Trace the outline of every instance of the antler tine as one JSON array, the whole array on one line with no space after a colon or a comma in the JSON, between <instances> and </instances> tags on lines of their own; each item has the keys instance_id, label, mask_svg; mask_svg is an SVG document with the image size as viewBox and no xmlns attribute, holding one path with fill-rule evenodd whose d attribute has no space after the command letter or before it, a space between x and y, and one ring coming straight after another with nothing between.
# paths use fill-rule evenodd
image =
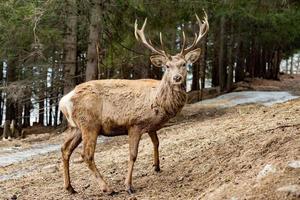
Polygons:
<instances>
[{"instance_id":1,"label":"antler tine","mask_svg":"<svg viewBox=\"0 0 300 200\"><path fill-rule=\"evenodd\" d=\"M160 41L162 50L164 51L164 46L162 38L162 33L160 31Z\"/></svg>"},{"instance_id":2,"label":"antler tine","mask_svg":"<svg viewBox=\"0 0 300 200\"><path fill-rule=\"evenodd\" d=\"M147 18L145 18L145 20L141 29L142 32L144 32L145 27L147 23Z\"/></svg>"},{"instance_id":3,"label":"antler tine","mask_svg":"<svg viewBox=\"0 0 300 200\"><path fill-rule=\"evenodd\" d=\"M182 54L184 50L185 46L186 40L185 32L184 31L182 32L183 40L182 46L180 54Z\"/></svg>"},{"instance_id":4,"label":"antler tine","mask_svg":"<svg viewBox=\"0 0 300 200\"><path fill-rule=\"evenodd\" d=\"M135 30L135 32L134 30L135 37L137 40L138 42L139 40L139 38L137 32L138 23L137 25L137 20L136 18L134 26Z\"/></svg>"},{"instance_id":5,"label":"antler tine","mask_svg":"<svg viewBox=\"0 0 300 200\"><path fill-rule=\"evenodd\" d=\"M160 31L160 40L162 51L162 52L166 57L170 58L170 55L166 53L165 47L163 41L162 37L162 33Z\"/></svg>"},{"instance_id":6,"label":"antler tine","mask_svg":"<svg viewBox=\"0 0 300 200\"><path fill-rule=\"evenodd\" d=\"M191 46L188 47L182 51L182 54L184 54L188 52L193 49L206 34L208 32L209 26L207 13L203 10L204 12L204 17L202 22L196 13L196 17L199 27L199 32L198 36L195 32L195 38Z\"/></svg>"},{"instance_id":7,"label":"antler tine","mask_svg":"<svg viewBox=\"0 0 300 200\"><path fill-rule=\"evenodd\" d=\"M144 34L144 32L147 22L147 18L146 18L141 29L138 29L137 19L135 22L135 26L134 24L135 30L135 32L134 33L137 40L142 42L144 45L146 47L152 51L153 52L157 54L162 55L167 57L169 56L165 53L164 49L162 50L157 49L152 45L151 41L148 42ZM161 45L162 43L162 48L164 48L163 46L161 34L160 33Z\"/></svg>"}]
</instances>

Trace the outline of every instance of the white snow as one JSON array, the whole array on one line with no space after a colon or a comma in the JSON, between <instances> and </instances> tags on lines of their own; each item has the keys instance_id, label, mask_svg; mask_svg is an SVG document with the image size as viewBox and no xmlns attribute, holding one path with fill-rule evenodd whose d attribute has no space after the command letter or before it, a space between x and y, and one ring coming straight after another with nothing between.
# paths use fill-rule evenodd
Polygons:
<instances>
[{"instance_id":1,"label":"white snow","mask_svg":"<svg viewBox=\"0 0 300 200\"><path fill-rule=\"evenodd\" d=\"M270 164L266 164L268 165L264 165L266 166L261 170L257 176L257 180L259 180L268 175L276 172L276 170L275 166L274 166Z\"/></svg>"},{"instance_id":2,"label":"white snow","mask_svg":"<svg viewBox=\"0 0 300 200\"><path fill-rule=\"evenodd\" d=\"M222 95L218 97L211 99L206 100L199 102L199 104L217 106L215 107L225 108L232 107L237 105L255 103L267 106L270 106L277 103L281 103L292 99L298 98L298 96L295 96L285 91L243 91L241 92L234 92Z\"/></svg>"},{"instance_id":3,"label":"white snow","mask_svg":"<svg viewBox=\"0 0 300 200\"><path fill-rule=\"evenodd\" d=\"M27 149L23 149L20 147L4 148L0 148L0 167L3 167L16 163L33 158L33 157L46 154L50 152L57 151L59 150L62 144L50 144L44 143L40 144L38 143ZM108 138L106 138L103 136L99 136L97 139L97 143L102 143L107 142ZM1 177L0 175L0 179L1 181Z\"/></svg>"},{"instance_id":4,"label":"white snow","mask_svg":"<svg viewBox=\"0 0 300 200\"><path fill-rule=\"evenodd\" d=\"M289 161L288 164L288 166L295 169L300 168L300 161L298 160L292 160L294 161Z\"/></svg>"},{"instance_id":5,"label":"white snow","mask_svg":"<svg viewBox=\"0 0 300 200\"><path fill-rule=\"evenodd\" d=\"M37 155L39 155L46 154L46 153L54 151L59 150L60 146L61 145L38 145L34 147L33 148L21 151L11 152L13 153L7 153L0 155L0 166L3 167L7 166L11 164L25 160Z\"/></svg>"},{"instance_id":6,"label":"white snow","mask_svg":"<svg viewBox=\"0 0 300 200\"><path fill-rule=\"evenodd\" d=\"M281 187L276 190L280 192L285 192L295 194L293 195L299 196L300 194L300 186L298 185L288 185Z\"/></svg>"}]
</instances>

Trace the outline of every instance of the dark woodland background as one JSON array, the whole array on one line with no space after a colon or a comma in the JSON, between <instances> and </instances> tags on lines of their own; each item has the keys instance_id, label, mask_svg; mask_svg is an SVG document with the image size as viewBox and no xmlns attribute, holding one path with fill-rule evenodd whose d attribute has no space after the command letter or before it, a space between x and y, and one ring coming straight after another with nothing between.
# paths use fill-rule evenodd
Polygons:
<instances>
[{"instance_id":1,"label":"dark woodland background","mask_svg":"<svg viewBox=\"0 0 300 200\"><path fill-rule=\"evenodd\" d=\"M188 88L193 91L209 87L218 87L221 92L227 92L231 91L235 82L243 81L247 78L261 78L278 80L280 71L291 74L298 72L300 58L299 54L300 40L300 2L295 0L163 0L59 0L0 0L0 124L7 120L16 120L19 127L26 128L34 122L44 126L58 126L62 117L58 110L58 102L62 96L68 92L78 84L93 79L108 79L112 78L131 79L149 78L160 79L163 72L150 64L149 58L150 52L137 42L133 34L135 18L142 25L144 19L149 18L145 33L155 44L159 44L159 32L163 33L164 41L170 53L175 54L180 49L181 41L181 33L184 29L189 42L193 41L194 33L199 31L196 23L195 12L201 18L203 14L202 8L207 12L210 25L210 31L199 46L203 49L200 60L189 69Z\"/></svg>"}]
</instances>

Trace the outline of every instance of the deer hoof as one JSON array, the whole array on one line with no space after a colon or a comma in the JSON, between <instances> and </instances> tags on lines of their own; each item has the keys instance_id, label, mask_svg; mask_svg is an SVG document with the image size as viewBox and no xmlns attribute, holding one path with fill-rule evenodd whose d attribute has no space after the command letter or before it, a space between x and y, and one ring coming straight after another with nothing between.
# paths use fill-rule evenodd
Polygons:
<instances>
[{"instance_id":1,"label":"deer hoof","mask_svg":"<svg viewBox=\"0 0 300 200\"><path fill-rule=\"evenodd\" d=\"M160 166L158 165L154 165L154 169L156 172L160 172L161 170L160 171Z\"/></svg>"},{"instance_id":2,"label":"deer hoof","mask_svg":"<svg viewBox=\"0 0 300 200\"><path fill-rule=\"evenodd\" d=\"M113 190L112 189L110 193L107 193L111 196L118 195L116 194L120 193Z\"/></svg>"},{"instance_id":3,"label":"deer hoof","mask_svg":"<svg viewBox=\"0 0 300 200\"><path fill-rule=\"evenodd\" d=\"M130 196L131 195L135 192L134 191L131 187L128 189L127 188L127 192Z\"/></svg>"},{"instance_id":4,"label":"deer hoof","mask_svg":"<svg viewBox=\"0 0 300 200\"><path fill-rule=\"evenodd\" d=\"M77 190L76 192L72 186L69 186L65 189L71 194L76 194L77 192Z\"/></svg>"},{"instance_id":5,"label":"deer hoof","mask_svg":"<svg viewBox=\"0 0 300 200\"><path fill-rule=\"evenodd\" d=\"M114 192L113 190L106 186L107 187L103 187L102 190L102 192L110 194Z\"/></svg>"}]
</instances>

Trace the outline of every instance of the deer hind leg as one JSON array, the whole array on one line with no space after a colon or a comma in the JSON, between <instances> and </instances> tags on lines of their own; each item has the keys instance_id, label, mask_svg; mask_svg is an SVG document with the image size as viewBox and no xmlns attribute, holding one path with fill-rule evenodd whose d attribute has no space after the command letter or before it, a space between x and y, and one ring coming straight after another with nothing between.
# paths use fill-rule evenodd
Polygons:
<instances>
[{"instance_id":1,"label":"deer hind leg","mask_svg":"<svg viewBox=\"0 0 300 200\"><path fill-rule=\"evenodd\" d=\"M114 191L110 189L108 185L104 180L102 176L97 168L94 160L94 156L97 139L98 134L98 130L92 130L94 131L88 130L82 130L83 142L83 151L82 155L83 159L86 163L88 167L93 173L98 182L99 180L100 187L103 192L107 192L112 194Z\"/></svg>"},{"instance_id":2,"label":"deer hind leg","mask_svg":"<svg viewBox=\"0 0 300 200\"><path fill-rule=\"evenodd\" d=\"M148 133L150 137L153 144L154 150L154 170L157 172L161 171L160 170L159 154L158 147L159 149L159 140L156 132L150 132Z\"/></svg>"},{"instance_id":3,"label":"deer hind leg","mask_svg":"<svg viewBox=\"0 0 300 200\"><path fill-rule=\"evenodd\" d=\"M125 185L126 191L130 194L134 193L133 192L132 187L132 175L134 164L137 158L139 142L142 134L137 128L131 128L129 131L129 154L128 171L127 176L125 180Z\"/></svg>"},{"instance_id":4,"label":"deer hind leg","mask_svg":"<svg viewBox=\"0 0 300 200\"><path fill-rule=\"evenodd\" d=\"M79 129L75 128L72 128L68 130L71 131L71 135L66 139L61 149L62 155L63 164L64 174L64 185L65 189L69 191L71 193L76 193L76 192L73 188L70 182L69 165L69 161L72 153L77 146L81 143L82 139L81 133Z\"/></svg>"}]
</instances>

